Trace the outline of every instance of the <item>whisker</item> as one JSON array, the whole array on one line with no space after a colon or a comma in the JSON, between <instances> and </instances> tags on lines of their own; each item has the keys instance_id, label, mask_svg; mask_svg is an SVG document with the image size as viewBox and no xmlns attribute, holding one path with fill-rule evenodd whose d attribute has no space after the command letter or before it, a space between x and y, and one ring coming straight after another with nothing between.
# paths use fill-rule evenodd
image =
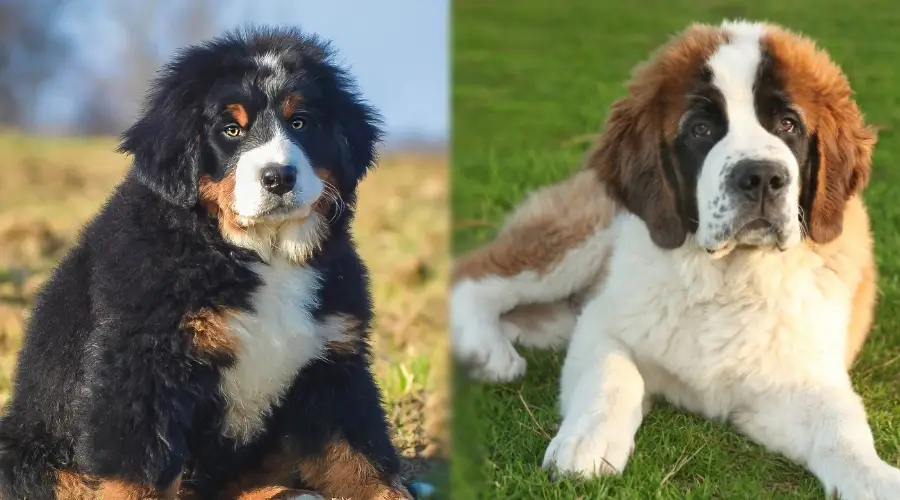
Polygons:
<instances>
[{"instance_id":1,"label":"whisker","mask_svg":"<svg viewBox=\"0 0 900 500\"><path fill-rule=\"evenodd\" d=\"M799 218L801 234L803 238L807 237L809 232L805 212L802 206L799 206Z\"/></svg>"},{"instance_id":2,"label":"whisker","mask_svg":"<svg viewBox=\"0 0 900 500\"><path fill-rule=\"evenodd\" d=\"M335 186L329 182L323 181L324 186L323 195L334 205L334 211L330 222L334 221L342 215L346 206L339 192Z\"/></svg>"}]
</instances>

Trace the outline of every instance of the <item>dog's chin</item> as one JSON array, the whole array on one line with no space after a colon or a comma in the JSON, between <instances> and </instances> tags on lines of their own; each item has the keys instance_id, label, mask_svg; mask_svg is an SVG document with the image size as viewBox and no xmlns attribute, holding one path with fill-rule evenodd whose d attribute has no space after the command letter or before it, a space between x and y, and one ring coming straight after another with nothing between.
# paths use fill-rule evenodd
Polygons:
<instances>
[{"instance_id":1,"label":"dog's chin","mask_svg":"<svg viewBox=\"0 0 900 500\"><path fill-rule=\"evenodd\" d=\"M300 222L309 218L313 210L313 204L304 204L295 206L283 206L275 207L265 210L253 215L239 215L237 218L238 223L245 227L249 227L259 225L278 225L289 222Z\"/></svg>"},{"instance_id":2,"label":"dog's chin","mask_svg":"<svg viewBox=\"0 0 900 500\"><path fill-rule=\"evenodd\" d=\"M704 247L708 254L715 259L723 258L737 249L760 250L777 250L782 252L787 250L793 246L793 242L789 232L784 228L777 225L766 219L756 219L739 226L732 232L715 245Z\"/></svg>"}]
</instances>

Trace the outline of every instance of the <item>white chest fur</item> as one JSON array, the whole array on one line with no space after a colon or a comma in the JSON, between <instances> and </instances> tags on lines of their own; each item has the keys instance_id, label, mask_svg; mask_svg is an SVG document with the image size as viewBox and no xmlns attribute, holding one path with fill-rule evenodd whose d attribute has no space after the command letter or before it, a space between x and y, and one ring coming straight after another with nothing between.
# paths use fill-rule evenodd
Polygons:
<instances>
[{"instance_id":1,"label":"white chest fur","mask_svg":"<svg viewBox=\"0 0 900 500\"><path fill-rule=\"evenodd\" d=\"M313 317L321 276L314 270L294 265L285 260L276 258L269 264L256 264L253 269L264 282L253 295L252 303L256 311L232 315L228 324L237 344L237 362L223 372L220 387L226 406L223 433L228 437L244 442L253 438L262 428L264 420L302 367L323 352L326 340L321 336L321 329Z\"/></svg>"},{"instance_id":2,"label":"white chest fur","mask_svg":"<svg viewBox=\"0 0 900 500\"><path fill-rule=\"evenodd\" d=\"M621 221L606 287L592 307L605 332L630 347L649 391L663 395L677 404L712 417L724 417L744 398L755 398L766 392L774 381L796 380L800 377L834 377L843 375L846 330L850 315L851 293L814 253L800 246L783 253L739 252L717 261L691 247L691 242L681 249L666 252L653 245L639 221Z\"/></svg>"}]
</instances>

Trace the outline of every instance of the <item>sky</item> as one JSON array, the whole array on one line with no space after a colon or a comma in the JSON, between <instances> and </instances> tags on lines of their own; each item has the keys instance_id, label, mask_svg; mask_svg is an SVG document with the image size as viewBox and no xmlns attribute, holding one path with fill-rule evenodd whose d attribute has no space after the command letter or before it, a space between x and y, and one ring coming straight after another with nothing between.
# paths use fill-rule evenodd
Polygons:
<instances>
[{"instance_id":1,"label":"sky","mask_svg":"<svg viewBox=\"0 0 900 500\"><path fill-rule=\"evenodd\" d=\"M430 142L445 142L449 132L448 0L224 0L213 3L215 18L211 20L213 36L229 28L249 24L295 25L331 40L338 51L338 60L348 66L355 77L363 94L384 116L388 143L418 139ZM116 77L117 63L130 55L122 49L128 36L134 36L114 15L115 10L124 8L147 9L147 3L127 4L118 0L83 0L71 2L59 15L58 27L70 40L74 50L68 71L64 70L47 85L37 106L37 116L50 116L52 121L41 125L48 128L77 119L72 97L92 91L79 76L85 71ZM137 11L148 16L146 28L156 43L155 48L160 59L166 60L177 47L171 43L167 32L177 19L184 3L177 0L158 0L146 11ZM201 39L209 36L208 30L201 29L190 37Z\"/></svg>"}]
</instances>

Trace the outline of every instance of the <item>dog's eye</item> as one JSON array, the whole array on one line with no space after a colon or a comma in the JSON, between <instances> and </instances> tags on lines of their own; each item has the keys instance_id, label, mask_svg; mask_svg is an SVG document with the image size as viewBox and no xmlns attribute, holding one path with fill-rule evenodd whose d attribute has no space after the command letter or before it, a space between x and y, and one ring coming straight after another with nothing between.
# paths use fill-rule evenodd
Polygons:
<instances>
[{"instance_id":1,"label":"dog's eye","mask_svg":"<svg viewBox=\"0 0 900 500\"><path fill-rule=\"evenodd\" d=\"M242 129L236 124L227 124L223 129L223 132L226 136L231 137L237 137L242 134Z\"/></svg>"},{"instance_id":2,"label":"dog's eye","mask_svg":"<svg viewBox=\"0 0 900 500\"><path fill-rule=\"evenodd\" d=\"M706 137L711 135L711 129L708 123L700 122L693 125L691 129L691 133L696 137Z\"/></svg>"},{"instance_id":3,"label":"dog's eye","mask_svg":"<svg viewBox=\"0 0 900 500\"><path fill-rule=\"evenodd\" d=\"M306 119L301 116L294 116L291 121L291 127L296 130L300 130L306 126Z\"/></svg>"},{"instance_id":4,"label":"dog's eye","mask_svg":"<svg viewBox=\"0 0 900 500\"><path fill-rule=\"evenodd\" d=\"M786 133L790 134L795 132L797 128L797 124L796 121L790 118L783 118L780 122L778 127L780 132Z\"/></svg>"}]
</instances>

